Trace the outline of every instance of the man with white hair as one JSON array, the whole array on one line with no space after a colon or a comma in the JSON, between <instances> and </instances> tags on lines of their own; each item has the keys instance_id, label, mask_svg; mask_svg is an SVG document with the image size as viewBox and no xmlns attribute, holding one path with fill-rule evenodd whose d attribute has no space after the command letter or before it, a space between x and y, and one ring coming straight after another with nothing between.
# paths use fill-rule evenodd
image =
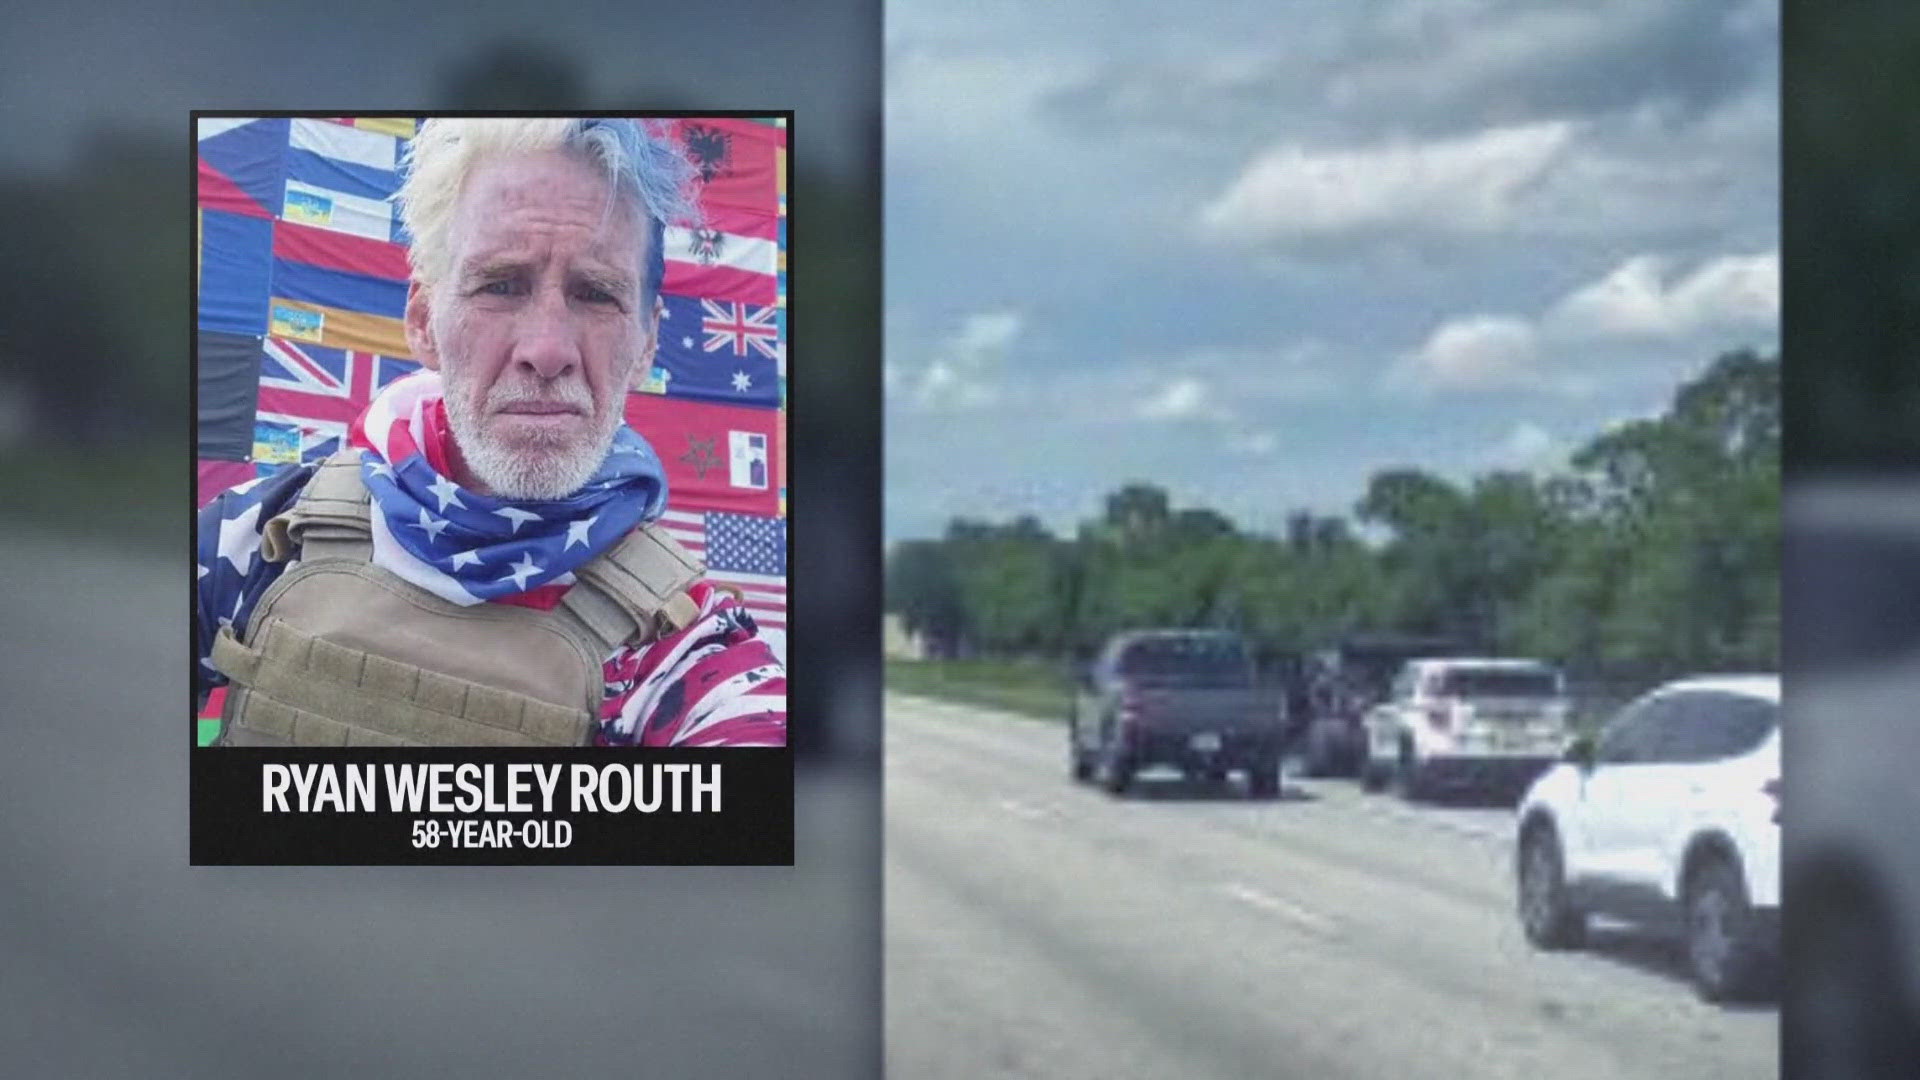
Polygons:
<instances>
[{"instance_id":1,"label":"man with white hair","mask_svg":"<svg viewBox=\"0 0 1920 1080\"><path fill-rule=\"evenodd\" d=\"M409 145L397 204L411 240L406 335L424 369L384 388L350 429L347 447L320 465L296 465L220 494L199 513L195 691L230 684L219 742L230 745L785 745L785 672L738 599L702 580L705 569L655 524L667 505L667 478L650 444L623 422L625 394L647 377L657 345L665 225L696 218L687 192L692 169L667 140L631 119L428 119Z\"/></svg>"}]
</instances>

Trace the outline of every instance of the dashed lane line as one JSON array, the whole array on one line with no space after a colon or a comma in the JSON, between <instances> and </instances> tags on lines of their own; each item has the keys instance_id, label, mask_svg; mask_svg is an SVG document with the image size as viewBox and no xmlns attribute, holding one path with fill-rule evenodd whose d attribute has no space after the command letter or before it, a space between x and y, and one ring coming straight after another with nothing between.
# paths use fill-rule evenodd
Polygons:
<instances>
[{"instance_id":1,"label":"dashed lane line","mask_svg":"<svg viewBox=\"0 0 1920 1080\"><path fill-rule=\"evenodd\" d=\"M1031 821L1042 820L1049 816L1046 810L1013 800L1004 798L997 801L999 808L1016 817Z\"/></svg>"},{"instance_id":2,"label":"dashed lane line","mask_svg":"<svg viewBox=\"0 0 1920 1080\"><path fill-rule=\"evenodd\" d=\"M1281 917L1311 932L1324 936L1332 936L1337 930L1337 924L1330 918L1312 910L1274 896L1261 890L1236 882L1229 882L1216 887L1219 893L1248 905Z\"/></svg>"}]
</instances>

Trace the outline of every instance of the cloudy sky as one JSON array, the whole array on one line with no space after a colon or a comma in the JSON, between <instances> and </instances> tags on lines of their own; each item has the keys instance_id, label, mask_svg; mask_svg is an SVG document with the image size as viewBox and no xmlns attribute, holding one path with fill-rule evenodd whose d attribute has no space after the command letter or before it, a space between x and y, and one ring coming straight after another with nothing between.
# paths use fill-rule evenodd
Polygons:
<instances>
[{"instance_id":1,"label":"cloudy sky","mask_svg":"<svg viewBox=\"0 0 1920 1080\"><path fill-rule=\"evenodd\" d=\"M885 35L887 539L938 534L950 517L1033 514L1060 531L1098 512L1101 496L1130 479L1150 480L1256 528L1276 529L1292 509L1347 513L1375 469L1412 463L1460 479L1494 468L1550 469L1609 423L1656 412L1721 350L1778 343L1778 10L1774 0L1596 0L1581 5L1483 0L1254 0L1181 6L1125 0L993 0L965 5L889 0Z\"/></svg>"}]
</instances>

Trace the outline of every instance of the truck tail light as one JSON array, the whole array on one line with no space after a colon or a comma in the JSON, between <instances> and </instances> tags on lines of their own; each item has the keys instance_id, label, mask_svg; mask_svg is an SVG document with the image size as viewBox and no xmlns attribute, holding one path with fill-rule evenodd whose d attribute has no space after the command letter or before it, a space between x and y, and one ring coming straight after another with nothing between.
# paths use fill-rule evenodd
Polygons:
<instances>
[{"instance_id":1,"label":"truck tail light","mask_svg":"<svg viewBox=\"0 0 1920 1080\"><path fill-rule=\"evenodd\" d=\"M1119 695L1116 712L1116 732L1122 744L1130 744L1137 734L1139 715L1140 700L1134 685L1122 682L1119 687Z\"/></svg>"}]
</instances>

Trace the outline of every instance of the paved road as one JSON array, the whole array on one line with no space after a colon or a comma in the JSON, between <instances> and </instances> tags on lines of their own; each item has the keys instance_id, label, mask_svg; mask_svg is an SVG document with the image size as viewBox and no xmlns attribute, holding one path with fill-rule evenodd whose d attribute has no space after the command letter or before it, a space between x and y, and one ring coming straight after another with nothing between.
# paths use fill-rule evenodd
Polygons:
<instances>
[{"instance_id":1,"label":"paved road","mask_svg":"<svg viewBox=\"0 0 1920 1080\"><path fill-rule=\"evenodd\" d=\"M1561 956L1531 951L1513 919L1504 810L1409 807L1341 781L1291 780L1281 800L1256 802L1187 785L1170 773L1123 801L1068 781L1060 727L964 706L889 696L886 715L886 974L888 1075L906 1077L1406 1078L1767 1078L1777 1075L1777 1009L1709 1007L1693 996L1670 949L1619 929L1601 930L1591 951Z\"/></svg>"},{"instance_id":2,"label":"paved road","mask_svg":"<svg viewBox=\"0 0 1920 1080\"><path fill-rule=\"evenodd\" d=\"M661 1076L870 1076L879 1069L878 788L871 767L803 770L797 782L796 868L191 868L187 862L188 565L184 546L141 557L0 525L0 582L10 603L0 628L0 962L0 1073L10 1076Z\"/></svg>"}]
</instances>

